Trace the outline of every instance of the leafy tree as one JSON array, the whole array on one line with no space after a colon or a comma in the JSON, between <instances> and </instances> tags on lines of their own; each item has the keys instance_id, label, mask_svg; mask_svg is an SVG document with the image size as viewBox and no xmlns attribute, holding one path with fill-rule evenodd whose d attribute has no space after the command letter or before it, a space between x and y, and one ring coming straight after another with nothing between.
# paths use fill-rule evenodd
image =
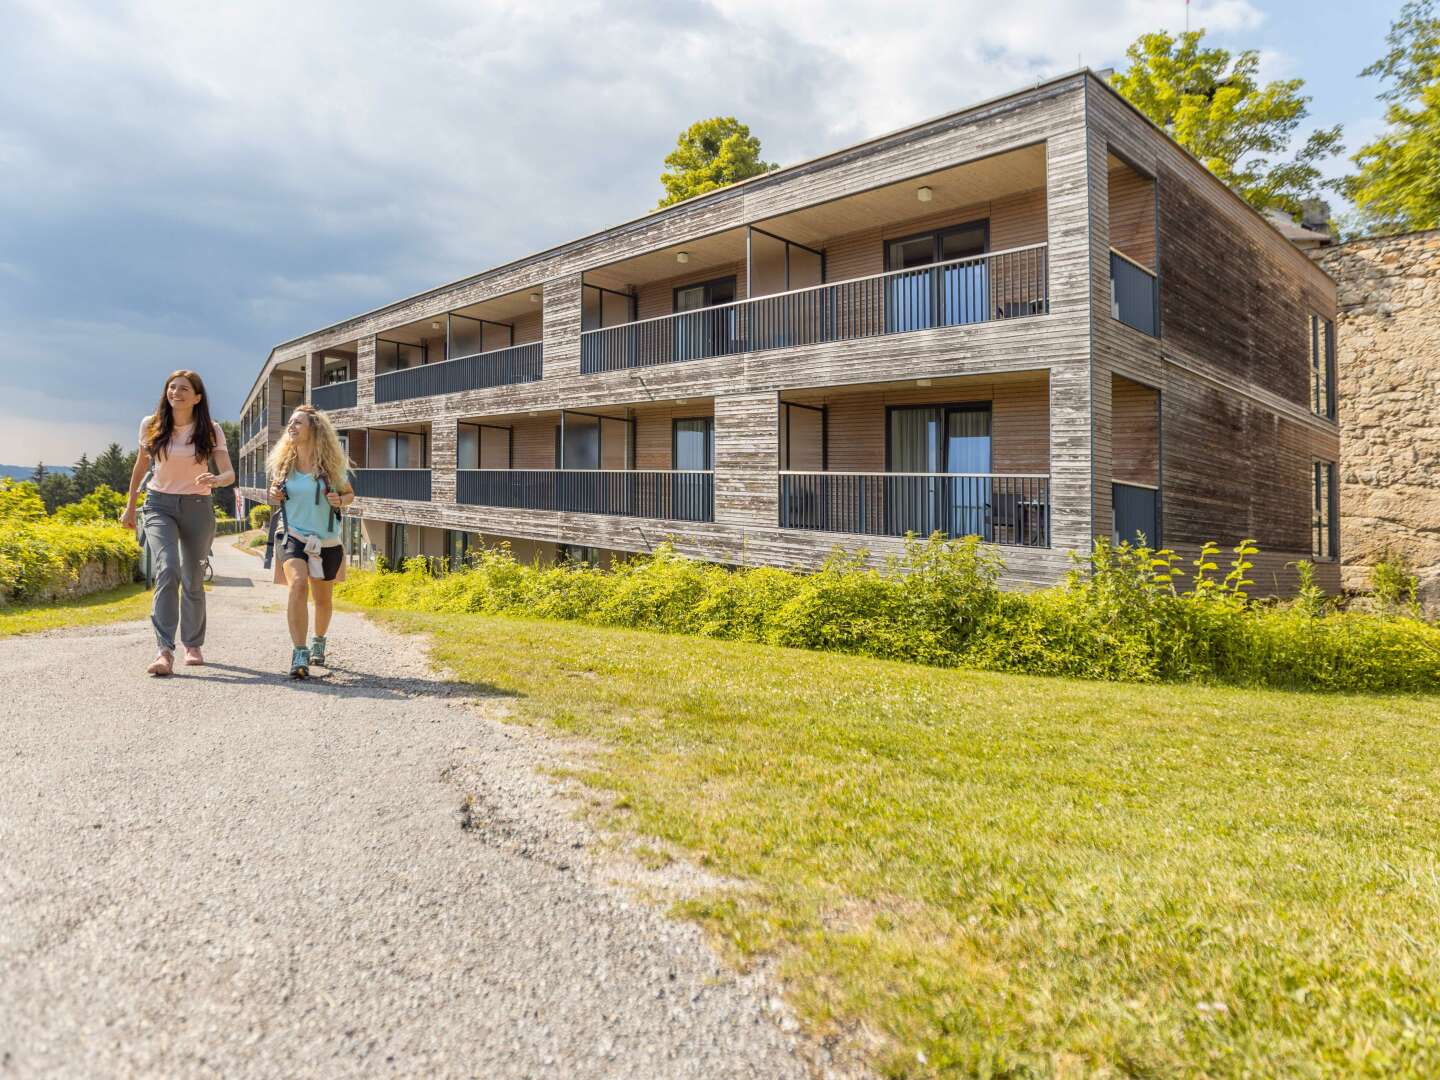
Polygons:
<instances>
[{"instance_id":1,"label":"leafy tree","mask_svg":"<svg viewBox=\"0 0 1440 1080\"><path fill-rule=\"evenodd\" d=\"M45 506L36 485L28 481L16 482L7 477L0 477L0 522L9 522L36 521L45 518Z\"/></svg>"},{"instance_id":2,"label":"leafy tree","mask_svg":"<svg viewBox=\"0 0 1440 1080\"><path fill-rule=\"evenodd\" d=\"M1144 34L1128 47L1129 69L1112 75L1112 86L1257 209L1279 208L1298 217L1303 199L1316 193L1321 180L1317 162L1341 150L1341 127L1315 130L1291 159L1282 161L1308 111L1309 98L1302 95L1303 79L1258 83L1259 52L1249 49L1234 55L1224 48L1202 48L1204 29L1174 36L1164 32Z\"/></svg>"},{"instance_id":3,"label":"leafy tree","mask_svg":"<svg viewBox=\"0 0 1440 1080\"><path fill-rule=\"evenodd\" d=\"M37 486L47 514L52 514L62 506L75 501L76 495L73 483L70 477L63 473L47 470Z\"/></svg>"},{"instance_id":4,"label":"leafy tree","mask_svg":"<svg viewBox=\"0 0 1440 1080\"><path fill-rule=\"evenodd\" d=\"M760 160L761 144L758 138L750 134L749 128L732 117L715 117L697 122L679 135L676 148L664 159L665 169L659 176L666 193L657 205L663 207L775 169L778 165Z\"/></svg>"},{"instance_id":5,"label":"leafy tree","mask_svg":"<svg viewBox=\"0 0 1440 1080\"><path fill-rule=\"evenodd\" d=\"M226 443L232 464L238 472L240 438L239 425L231 421L220 421L220 425L225 435ZM228 514L233 511L235 505L234 484L213 490L213 501L217 509Z\"/></svg>"},{"instance_id":6,"label":"leafy tree","mask_svg":"<svg viewBox=\"0 0 1440 1080\"><path fill-rule=\"evenodd\" d=\"M1385 116L1389 129L1350 158L1360 170L1334 185L1357 206L1358 224L1364 232L1391 233L1440 227L1440 22L1432 0L1412 0L1402 8L1387 37L1388 53L1361 73L1363 77L1379 77L1390 85L1377 96L1388 104Z\"/></svg>"},{"instance_id":7,"label":"leafy tree","mask_svg":"<svg viewBox=\"0 0 1440 1080\"><path fill-rule=\"evenodd\" d=\"M78 501L60 507L53 515L56 519L71 524L89 521L116 521L125 505L125 497L108 486L102 484Z\"/></svg>"}]
</instances>

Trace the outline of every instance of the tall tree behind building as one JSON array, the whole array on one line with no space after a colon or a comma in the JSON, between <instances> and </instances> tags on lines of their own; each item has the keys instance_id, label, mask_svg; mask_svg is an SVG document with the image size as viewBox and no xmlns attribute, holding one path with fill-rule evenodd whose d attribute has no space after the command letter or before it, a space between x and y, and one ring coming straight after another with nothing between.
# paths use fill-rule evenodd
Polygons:
<instances>
[{"instance_id":1,"label":"tall tree behind building","mask_svg":"<svg viewBox=\"0 0 1440 1080\"><path fill-rule=\"evenodd\" d=\"M774 169L779 166L760 160L761 141L750 133L749 128L732 117L715 117L697 122L679 135L676 148L664 160L665 169L659 176L666 193L657 206L663 207Z\"/></svg>"},{"instance_id":2,"label":"tall tree behind building","mask_svg":"<svg viewBox=\"0 0 1440 1080\"><path fill-rule=\"evenodd\" d=\"M1388 53L1360 74L1380 78L1388 85L1377 97L1387 103L1385 132L1359 150L1351 159L1360 169L1339 181L1337 187L1357 208L1356 232L1388 234L1440 227L1440 23L1433 0L1413 0L1405 5L1387 36Z\"/></svg>"},{"instance_id":3,"label":"tall tree behind building","mask_svg":"<svg viewBox=\"0 0 1440 1080\"><path fill-rule=\"evenodd\" d=\"M1273 81L1263 85L1258 81L1259 51L1247 49L1234 56L1224 48L1203 48L1204 29L1173 36L1164 32L1141 35L1127 50L1130 67L1111 76L1117 90L1259 211L1277 207L1298 218L1304 199L1315 196L1322 183L1317 163L1341 150L1340 126L1313 131L1292 157L1289 149L1308 114L1308 98L1302 94L1303 79Z\"/></svg>"}]
</instances>

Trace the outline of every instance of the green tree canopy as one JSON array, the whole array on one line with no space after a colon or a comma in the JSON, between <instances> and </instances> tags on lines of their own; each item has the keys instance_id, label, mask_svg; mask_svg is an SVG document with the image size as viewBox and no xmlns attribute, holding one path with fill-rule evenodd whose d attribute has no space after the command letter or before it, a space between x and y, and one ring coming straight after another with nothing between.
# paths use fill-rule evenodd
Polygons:
<instances>
[{"instance_id":1,"label":"green tree canopy","mask_svg":"<svg viewBox=\"0 0 1440 1080\"><path fill-rule=\"evenodd\" d=\"M1436 16L1433 0L1413 0L1405 5L1387 36L1388 53L1361 73L1366 77L1380 76L1388 85L1377 97L1388 104L1385 117L1389 128L1378 138L1364 146L1351 158L1360 171L1339 181L1336 187L1355 204L1362 231L1390 233L1440 227L1440 17Z\"/></svg>"},{"instance_id":2,"label":"green tree canopy","mask_svg":"<svg viewBox=\"0 0 1440 1080\"><path fill-rule=\"evenodd\" d=\"M108 486L101 484L78 501L59 507L52 515L57 519L71 524L88 521L116 521L125 505L125 497Z\"/></svg>"},{"instance_id":3,"label":"green tree canopy","mask_svg":"<svg viewBox=\"0 0 1440 1080\"><path fill-rule=\"evenodd\" d=\"M128 453L123 451L118 443L112 442L94 462L93 480L97 484L105 484L118 491L128 491L130 475L135 461L135 450Z\"/></svg>"},{"instance_id":4,"label":"green tree canopy","mask_svg":"<svg viewBox=\"0 0 1440 1080\"><path fill-rule=\"evenodd\" d=\"M47 471L37 486L47 514L52 514L59 508L76 500L76 494L73 482L67 474L54 471Z\"/></svg>"},{"instance_id":5,"label":"green tree canopy","mask_svg":"<svg viewBox=\"0 0 1440 1080\"><path fill-rule=\"evenodd\" d=\"M1340 126L1314 131L1292 158L1287 156L1297 131L1307 116L1309 98L1302 95L1303 79L1274 81L1261 85L1258 79L1259 51L1249 49L1234 55L1224 48L1202 48L1204 29L1173 36L1164 32L1144 34L1128 47L1129 68L1111 76L1116 89L1253 206L1261 210L1276 207L1298 217L1303 199L1314 195L1322 181L1316 163L1340 150Z\"/></svg>"},{"instance_id":6,"label":"green tree canopy","mask_svg":"<svg viewBox=\"0 0 1440 1080\"><path fill-rule=\"evenodd\" d=\"M716 117L696 122L679 136L676 147L664 160L665 169L659 176L666 193L657 206L663 207L777 168L776 164L762 161L760 140L750 134L749 128L732 117Z\"/></svg>"},{"instance_id":7,"label":"green tree canopy","mask_svg":"<svg viewBox=\"0 0 1440 1080\"><path fill-rule=\"evenodd\" d=\"M0 522L14 522L42 520L45 516L45 508L38 489L35 484L27 481L17 483L6 477L0 477Z\"/></svg>"}]
</instances>

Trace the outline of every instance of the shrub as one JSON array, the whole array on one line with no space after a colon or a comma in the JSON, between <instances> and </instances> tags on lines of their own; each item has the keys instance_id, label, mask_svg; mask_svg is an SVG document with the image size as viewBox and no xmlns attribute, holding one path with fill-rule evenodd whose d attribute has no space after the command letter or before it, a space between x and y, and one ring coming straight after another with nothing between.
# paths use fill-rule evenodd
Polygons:
<instances>
[{"instance_id":1,"label":"shrub","mask_svg":"<svg viewBox=\"0 0 1440 1080\"><path fill-rule=\"evenodd\" d=\"M102 484L77 502L65 505L56 509L53 518L70 524L84 522L117 521L125 505L125 497L108 486Z\"/></svg>"},{"instance_id":2,"label":"shrub","mask_svg":"<svg viewBox=\"0 0 1440 1080\"><path fill-rule=\"evenodd\" d=\"M44 519L46 515L45 507L37 486L29 481L15 482L8 477L0 478L0 523L10 522L37 521Z\"/></svg>"},{"instance_id":3,"label":"shrub","mask_svg":"<svg viewBox=\"0 0 1440 1080\"><path fill-rule=\"evenodd\" d=\"M1256 545L1242 541L1223 568L1218 548L1207 544L1187 569L1173 551L1098 543L1059 586L1028 593L1003 592L998 585L1003 566L997 553L973 537L954 541L908 540L904 554L872 567L865 552L837 552L814 574L768 568L728 569L680 557L669 544L604 571L593 567L521 565L502 547L472 553L464 570L438 573L427 559L408 559L401 573L357 573L342 588L343 596L371 606L548 618L841 652L936 665L1123 681L1207 681L1251 686L1332 690L1440 690L1440 630L1405 616L1339 613L1315 585L1312 565L1296 564L1303 587L1293 604L1257 604L1247 597Z\"/></svg>"},{"instance_id":4,"label":"shrub","mask_svg":"<svg viewBox=\"0 0 1440 1080\"><path fill-rule=\"evenodd\" d=\"M0 604L43 601L70 592L82 583L82 572L90 563L105 568L133 568L139 556L139 546L132 532L112 523L91 523L69 524L52 520L30 521L0 523Z\"/></svg>"},{"instance_id":5,"label":"shrub","mask_svg":"<svg viewBox=\"0 0 1440 1080\"><path fill-rule=\"evenodd\" d=\"M261 504L251 508L248 515L249 526L253 529L261 529L267 527L273 512L273 507L268 504Z\"/></svg>"},{"instance_id":6,"label":"shrub","mask_svg":"<svg viewBox=\"0 0 1440 1080\"><path fill-rule=\"evenodd\" d=\"M1383 610L1393 613L1401 612L1419 616L1418 598L1419 578L1404 555L1394 555L1388 549L1371 569L1370 576L1372 593L1375 601Z\"/></svg>"}]
</instances>

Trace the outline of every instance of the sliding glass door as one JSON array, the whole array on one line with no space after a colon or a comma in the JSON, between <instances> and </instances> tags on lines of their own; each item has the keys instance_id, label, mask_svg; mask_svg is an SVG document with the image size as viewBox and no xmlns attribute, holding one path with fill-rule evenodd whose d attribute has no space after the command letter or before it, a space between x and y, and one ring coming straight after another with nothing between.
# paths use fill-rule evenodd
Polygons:
<instances>
[{"instance_id":1,"label":"sliding glass door","mask_svg":"<svg viewBox=\"0 0 1440 1080\"><path fill-rule=\"evenodd\" d=\"M729 354L737 349L735 326L736 310L732 305L737 297L736 278L732 276L708 282L676 288L673 297L675 313L684 317L675 319L674 357L677 361Z\"/></svg>"},{"instance_id":2,"label":"sliding glass door","mask_svg":"<svg viewBox=\"0 0 1440 1080\"><path fill-rule=\"evenodd\" d=\"M897 407L890 408L886 471L898 475L887 478L886 493L887 531L896 534L908 532L926 535L938 530L952 537L975 534L990 539L991 487L989 475L991 467L991 408L986 403L974 405Z\"/></svg>"},{"instance_id":3,"label":"sliding glass door","mask_svg":"<svg viewBox=\"0 0 1440 1080\"><path fill-rule=\"evenodd\" d=\"M888 242L886 246L886 271L903 271L886 278L886 332L903 332L938 326L952 326L986 320L989 308L988 267L984 261L953 263L988 251L988 221L979 221Z\"/></svg>"}]
</instances>

